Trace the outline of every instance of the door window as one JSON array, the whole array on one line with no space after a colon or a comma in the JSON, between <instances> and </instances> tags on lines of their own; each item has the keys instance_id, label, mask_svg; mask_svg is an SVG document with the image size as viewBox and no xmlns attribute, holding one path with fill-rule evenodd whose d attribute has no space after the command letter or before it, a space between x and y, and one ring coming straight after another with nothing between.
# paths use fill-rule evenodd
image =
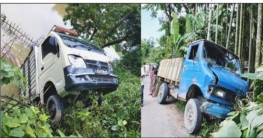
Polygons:
<instances>
[{"instance_id":1,"label":"door window","mask_svg":"<svg viewBox=\"0 0 263 138\"><path fill-rule=\"evenodd\" d=\"M42 52L42 60L50 54L55 55L57 54L57 42L55 37L51 36L49 36L43 43L41 46Z\"/></svg>"},{"instance_id":2,"label":"door window","mask_svg":"<svg viewBox=\"0 0 263 138\"><path fill-rule=\"evenodd\" d=\"M195 45L191 47L190 55L189 56L189 60L191 60L198 59L199 55L198 54L198 45Z\"/></svg>"}]
</instances>

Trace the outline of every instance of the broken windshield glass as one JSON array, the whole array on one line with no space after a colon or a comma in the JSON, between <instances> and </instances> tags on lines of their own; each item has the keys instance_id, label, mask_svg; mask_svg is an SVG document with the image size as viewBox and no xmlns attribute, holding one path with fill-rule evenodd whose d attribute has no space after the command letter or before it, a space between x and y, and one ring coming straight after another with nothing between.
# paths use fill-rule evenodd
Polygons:
<instances>
[{"instance_id":1,"label":"broken windshield glass","mask_svg":"<svg viewBox=\"0 0 263 138\"><path fill-rule=\"evenodd\" d=\"M222 67L228 70L237 74L240 74L241 71L240 66L240 61L238 57L236 55L222 47L221 47L210 42L205 42L204 47L204 52L203 56L204 60L208 62L209 63L216 65L220 67Z\"/></svg>"},{"instance_id":2,"label":"broken windshield glass","mask_svg":"<svg viewBox=\"0 0 263 138\"><path fill-rule=\"evenodd\" d=\"M77 38L69 36L63 34L57 33L62 39L65 45L66 45L73 48L79 48L81 49L90 51L91 50L95 50L103 53L99 48L89 43Z\"/></svg>"}]
</instances>

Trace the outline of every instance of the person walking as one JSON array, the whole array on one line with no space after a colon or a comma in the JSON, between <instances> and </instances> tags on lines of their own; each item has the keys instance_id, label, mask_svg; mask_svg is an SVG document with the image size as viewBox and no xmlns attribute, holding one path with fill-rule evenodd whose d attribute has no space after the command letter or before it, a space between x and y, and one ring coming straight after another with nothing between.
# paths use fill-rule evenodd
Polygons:
<instances>
[{"instance_id":1,"label":"person walking","mask_svg":"<svg viewBox=\"0 0 263 138\"><path fill-rule=\"evenodd\" d=\"M141 107L143 107L143 98L144 84L144 80L143 82L145 75L145 70L143 65L141 68Z\"/></svg>"},{"instance_id":2,"label":"person walking","mask_svg":"<svg viewBox=\"0 0 263 138\"><path fill-rule=\"evenodd\" d=\"M153 89L154 79L154 68L155 67L151 66L150 75L150 95L154 94L153 93Z\"/></svg>"}]
</instances>

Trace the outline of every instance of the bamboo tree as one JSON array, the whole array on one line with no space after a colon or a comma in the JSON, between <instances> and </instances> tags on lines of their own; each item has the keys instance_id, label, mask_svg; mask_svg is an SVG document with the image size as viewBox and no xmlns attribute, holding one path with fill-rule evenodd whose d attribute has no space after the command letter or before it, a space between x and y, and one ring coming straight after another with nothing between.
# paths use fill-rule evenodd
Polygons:
<instances>
[{"instance_id":1,"label":"bamboo tree","mask_svg":"<svg viewBox=\"0 0 263 138\"><path fill-rule=\"evenodd\" d=\"M238 27L239 23L238 25L239 17L239 4L237 4L236 18L235 22L236 21L235 25L236 23L236 28L235 41L235 46L234 53L237 54L238 42L238 29L239 25Z\"/></svg>"},{"instance_id":2,"label":"bamboo tree","mask_svg":"<svg viewBox=\"0 0 263 138\"><path fill-rule=\"evenodd\" d=\"M252 49L252 45L253 33L253 10L252 5L251 3L250 10L250 33L249 48L249 52L248 67L248 73L250 73L251 69L251 58L252 54L251 53Z\"/></svg>"},{"instance_id":3,"label":"bamboo tree","mask_svg":"<svg viewBox=\"0 0 263 138\"><path fill-rule=\"evenodd\" d=\"M210 40L210 32L211 28L212 14L212 10L210 8L209 13L209 18L208 23L208 27L207 40Z\"/></svg>"},{"instance_id":4,"label":"bamboo tree","mask_svg":"<svg viewBox=\"0 0 263 138\"><path fill-rule=\"evenodd\" d=\"M260 57L261 49L261 42L262 26L262 4L258 4L258 10L257 25L257 29L256 44L256 54L255 69L260 65L261 61L261 55Z\"/></svg>"},{"instance_id":5,"label":"bamboo tree","mask_svg":"<svg viewBox=\"0 0 263 138\"><path fill-rule=\"evenodd\" d=\"M234 11L235 4L233 4L233 8L231 14L229 27L228 32L227 40L226 45L226 49L228 49L229 39L230 39L230 35L232 24L233 15Z\"/></svg>"},{"instance_id":6,"label":"bamboo tree","mask_svg":"<svg viewBox=\"0 0 263 138\"><path fill-rule=\"evenodd\" d=\"M226 30L226 35L227 37L228 27L227 29L228 21L228 5L227 3L226 10L226 28L225 26Z\"/></svg>"},{"instance_id":7,"label":"bamboo tree","mask_svg":"<svg viewBox=\"0 0 263 138\"><path fill-rule=\"evenodd\" d=\"M217 43L218 29L218 16L219 8L219 4L217 4L217 10L216 23L216 30L215 39L215 43Z\"/></svg>"},{"instance_id":8,"label":"bamboo tree","mask_svg":"<svg viewBox=\"0 0 263 138\"><path fill-rule=\"evenodd\" d=\"M242 9L243 5L242 3L240 6L240 19L239 32L239 36L238 49L238 55L240 58L241 54L241 45L242 41L241 43L242 29L242 18L243 20L242 15L243 7Z\"/></svg>"}]
</instances>

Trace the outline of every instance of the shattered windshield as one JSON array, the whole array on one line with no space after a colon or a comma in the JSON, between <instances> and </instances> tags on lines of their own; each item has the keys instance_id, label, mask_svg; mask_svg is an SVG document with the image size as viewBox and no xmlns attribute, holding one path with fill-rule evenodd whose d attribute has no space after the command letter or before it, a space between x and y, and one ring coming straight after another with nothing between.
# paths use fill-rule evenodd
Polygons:
<instances>
[{"instance_id":1,"label":"shattered windshield","mask_svg":"<svg viewBox=\"0 0 263 138\"><path fill-rule=\"evenodd\" d=\"M83 40L77 38L62 34L58 33L57 33L62 39L65 45L69 47L76 48L84 50L89 50L87 51L93 50L94 52L94 50L98 52L102 52L103 53L99 48L94 45L90 44L91 43L86 42Z\"/></svg>"},{"instance_id":2,"label":"shattered windshield","mask_svg":"<svg viewBox=\"0 0 263 138\"><path fill-rule=\"evenodd\" d=\"M240 61L238 57L231 52L225 49L210 42L205 42L204 46L204 50L203 59L209 63L211 63L220 67L222 67L234 73L239 74L241 73L240 65Z\"/></svg>"}]
</instances>

